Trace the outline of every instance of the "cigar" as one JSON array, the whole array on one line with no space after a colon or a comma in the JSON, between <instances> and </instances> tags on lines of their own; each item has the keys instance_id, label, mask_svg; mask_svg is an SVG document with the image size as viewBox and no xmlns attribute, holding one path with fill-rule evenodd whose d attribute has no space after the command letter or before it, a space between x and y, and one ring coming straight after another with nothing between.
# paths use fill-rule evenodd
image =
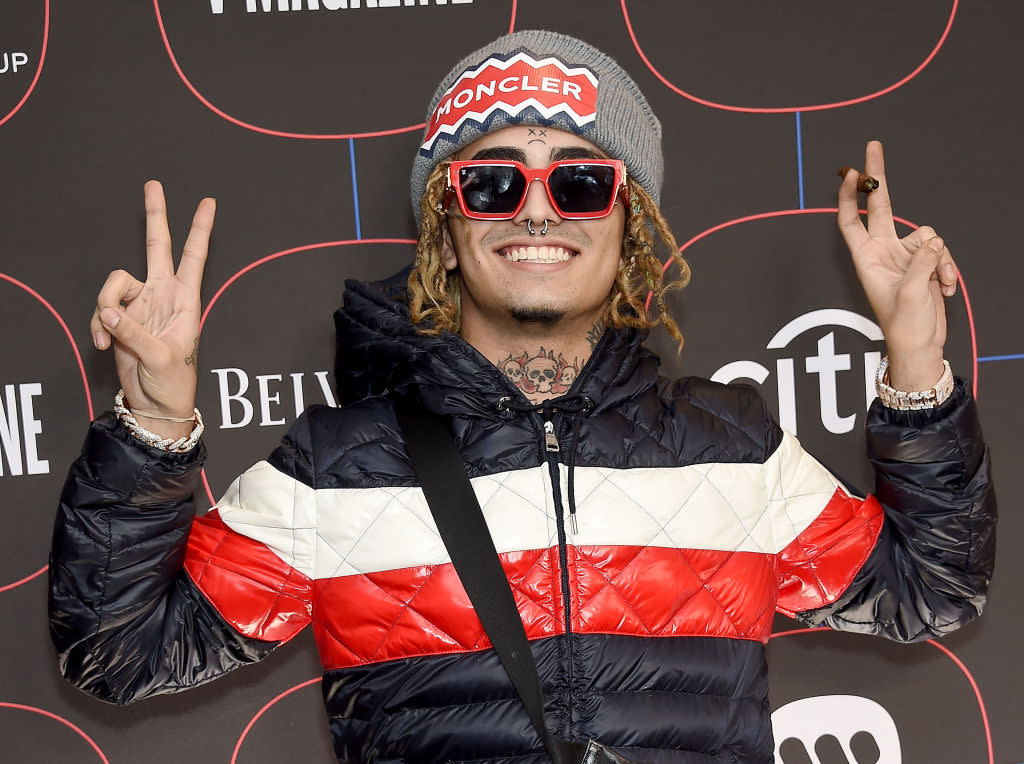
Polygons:
<instances>
[{"instance_id":1,"label":"cigar","mask_svg":"<svg viewBox=\"0 0 1024 764\"><path fill-rule=\"evenodd\" d=\"M865 193L869 193L878 188L880 184L876 178L859 172L857 183L857 191ZM837 171L837 175L844 178L852 168L848 166L843 166Z\"/></svg>"}]
</instances>

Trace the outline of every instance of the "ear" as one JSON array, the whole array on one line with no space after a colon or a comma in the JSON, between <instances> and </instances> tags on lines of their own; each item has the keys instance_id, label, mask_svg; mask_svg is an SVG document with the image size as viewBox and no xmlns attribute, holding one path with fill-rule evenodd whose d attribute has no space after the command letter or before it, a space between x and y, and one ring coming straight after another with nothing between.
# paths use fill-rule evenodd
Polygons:
<instances>
[{"instance_id":1,"label":"ear","mask_svg":"<svg viewBox=\"0 0 1024 764\"><path fill-rule=\"evenodd\" d=\"M447 271L451 271L457 268L458 264L457 256L451 235L447 215L441 226L442 240L442 244L440 256L441 262Z\"/></svg>"}]
</instances>

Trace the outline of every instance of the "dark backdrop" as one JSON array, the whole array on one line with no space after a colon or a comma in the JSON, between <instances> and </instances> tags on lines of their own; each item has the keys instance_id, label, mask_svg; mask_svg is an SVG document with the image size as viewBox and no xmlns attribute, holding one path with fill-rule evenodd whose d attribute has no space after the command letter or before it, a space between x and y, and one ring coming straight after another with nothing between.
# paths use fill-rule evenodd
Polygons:
<instances>
[{"instance_id":1,"label":"dark backdrop","mask_svg":"<svg viewBox=\"0 0 1024 764\"><path fill-rule=\"evenodd\" d=\"M205 322L199 396L209 427L208 490L218 497L233 476L271 449L301 405L330 399L333 312L345 278L383 278L409 261L414 230L406 188L427 99L441 76L465 52L511 28L546 27L578 35L612 54L634 75L664 123L666 141L665 213L694 269L693 284L671 300L689 341L679 358L664 335L652 338L668 373L754 379L807 446L839 474L870 491L861 427L869 394L865 382L883 349L832 220L838 165L862 163L865 140L884 139L893 201L903 229L930 223L946 238L961 268L963 289L949 303L948 359L975 387L995 462L1002 508L998 568L986 616L943 642L901 647L865 637L803 632L781 617L769 650L774 708L798 709L799 724L779 718L780 739L870 731L886 764L893 727L905 762L1024 762L1024 735L1015 693L1024 679L1019 647L1024 563L1015 551L1024 530L1016 507L1024 338L1018 295L1021 154L1019 146L1022 4L926 0L656 2L652 0L348 0L236 0L3 0L0 13L0 480L0 759L13 762L259 762L332 760L319 697L317 657L308 633L263 663L193 692L116 710L66 687L56 672L45 624L45 564L55 498L91 415L108 408L116 385L110 357L93 351L87 325L99 285L113 267L144 272L142 185L151 176L165 181L174 237L182 242L197 200L216 195L218 216L204 288ZM809 373L809 358L834 371Z\"/></svg>"}]
</instances>

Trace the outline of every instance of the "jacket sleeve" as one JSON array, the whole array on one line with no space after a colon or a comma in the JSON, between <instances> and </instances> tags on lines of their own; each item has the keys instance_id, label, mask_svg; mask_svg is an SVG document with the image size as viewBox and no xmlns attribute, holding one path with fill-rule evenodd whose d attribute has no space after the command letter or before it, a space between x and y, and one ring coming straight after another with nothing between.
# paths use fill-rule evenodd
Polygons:
<instances>
[{"instance_id":1,"label":"jacket sleeve","mask_svg":"<svg viewBox=\"0 0 1024 764\"><path fill-rule=\"evenodd\" d=\"M109 702L124 704L149 695L174 692L212 680L238 666L261 660L308 622L309 604L300 596L265 597L268 581L259 574L231 577L238 597L270 603L260 623L288 622L289 630L247 629L225 618L196 578L218 579L208 572L232 568L231 554L239 552L248 559L274 557L260 544L243 539L224 527L217 510L195 520L193 494L206 453L202 445L185 454L170 453L141 444L109 413L92 424L81 455L72 466L62 493L55 525L49 568L49 607L50 629L61 673L77 687ZM290 595L300 588L292 579Z\"/></svg>"},{"instance_id":2,"label":"jacket sleeve","mask_svg":"<svg viewBox=\"0 0 1024 764\"><path fill-rule=\"evenodd\" d=\"M875 495L862 501L849 498L860 510L833 538L804 539L801 549L789 548L781 557L800 560L801 566L812 573L816 565L837 550L841 564L852 566L849 579L810 607L802 608L798 597L779 609L810 625L885 636L898 641L918 641L948 634L981 613L994 566L996 506L988 453L982 437L975 402L960 379L951 397L934 411L895 411L875 401L868 413L867 432L868 455L876 475ZM871 527L872 505L881 521L876 531ZM867 552L859 558L850 551L861 546ZM844 551L843 540L860 539ZM873 536L873 544L862 543L867 536Z\"/></svg>"}]
</instances>

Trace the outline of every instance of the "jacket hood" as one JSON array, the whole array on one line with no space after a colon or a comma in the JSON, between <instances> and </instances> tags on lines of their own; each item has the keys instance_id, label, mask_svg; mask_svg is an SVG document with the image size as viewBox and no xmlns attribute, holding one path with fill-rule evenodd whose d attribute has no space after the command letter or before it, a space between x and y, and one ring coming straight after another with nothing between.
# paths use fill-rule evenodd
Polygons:
<instances>
[{"instance_id":1,"label":"jacket hood","mask_svg":"<svg viewBox=\"0 0 1024 764\"><path fill-rule=\"evenodd\" d=\"M339 405L346 405L372 395L388 393L408 394L417 390L422 403L435 413L491 413L501 397L522 395L492 363L459 336L446 332L438 336L419 335L412 324L407 303L407 281L411 265L388 279L376 282L347 281L342 306L335 312L336 340L335 375ZM606 331L578 377L572 392L591 398L601 408L637 395L656 381L658 358L642 344L648 332L628 329Z\"/></svg>"}]
</instances>

